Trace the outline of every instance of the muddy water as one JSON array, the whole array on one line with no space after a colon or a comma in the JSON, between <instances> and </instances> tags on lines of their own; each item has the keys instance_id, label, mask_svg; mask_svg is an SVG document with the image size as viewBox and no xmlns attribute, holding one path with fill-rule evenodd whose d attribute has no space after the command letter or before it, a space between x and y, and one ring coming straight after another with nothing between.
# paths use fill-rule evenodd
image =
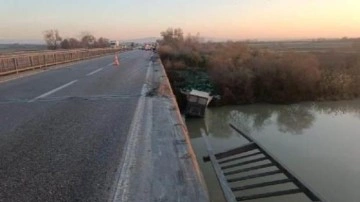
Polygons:
<instances>
[{"instance_id":1,"label":"muddy water","mask_svg":"<svg viewBox=\"0 0 360 202\"><path fill-rule=\"evenodd\" d=\"M242 106L233 106L208 109L205 119L190 119L186 121L193 145L209 189L212 201L223 201L222 195L210 163L203 163L202 156L206 155L206 149L200 133L200 127L206 130L215 152L219 152L245 144L247 141L228 126L230 122L262 143L271 153L328 201L339 202L360 202L360 194L360 100L352 101L309 103L305 103L290 105L274 105L262 104ZM258 201L309 201L301 194ZM259 192L259 189L252 192L244 192L236 193L240 196Z\"/></svg>"}]
</instances>

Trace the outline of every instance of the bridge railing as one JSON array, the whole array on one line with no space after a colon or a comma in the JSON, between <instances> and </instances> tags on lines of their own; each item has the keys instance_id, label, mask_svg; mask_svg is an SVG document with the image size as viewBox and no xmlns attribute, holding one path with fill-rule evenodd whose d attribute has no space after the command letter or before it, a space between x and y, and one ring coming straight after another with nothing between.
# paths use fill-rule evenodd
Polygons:
<instances>
[{"instance_id":1,"label":"bridge railing","mask_svg":"<svg viewBox=\"0 0 360 202\"><path fill-rule=\"evenodd\" d=\"M17 73L24 71L33 70L49 66L67 63L98 57L113 53L118 52L126 51L128 49L120 49L107 48L103 49L79 49L75 50L55 51L27 52L0 55L0 76Z\"/></svg>"},{"instance_id":2,"label":"bridge railing","mask_svg":"<svg viewBox=\"0 0 360 202\"><path fill-rule=\"evenodd\" d=\"M227 202L232 202L254 200L296 194L303 194L308 197L311 201L324 202L325 200L317 193L313 189L282 163L262 145L262 144L252 137L244 133L232 124L230 124L230 127L250 142L243 145L227 151L215 154L209 141L205 131L201 128L202 137L204 138L208 152L208 156L203 157L205 162L210 161L215 171L216 176L222 189L225 198ZM250 181L255 179L259 181L256 183ZM287 184L289 186L281 187L281 185ZM273 177L270 179L266 177ZM249 189L251 194L249 196Z\"/></svg>"}]
</instances>

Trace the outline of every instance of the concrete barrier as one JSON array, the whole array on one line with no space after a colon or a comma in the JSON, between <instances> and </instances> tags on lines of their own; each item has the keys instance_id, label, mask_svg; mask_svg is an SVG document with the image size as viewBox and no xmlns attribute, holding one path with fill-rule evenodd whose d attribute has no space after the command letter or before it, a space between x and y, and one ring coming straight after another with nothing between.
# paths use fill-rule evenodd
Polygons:
<instances>
[{"instance_id":1,"label":"concrete barrier","mask_svg":"<svg viewBox=\"0 0 360 202\"><path fill-rule=\"evenodd\" d=\"M126 49L117 49L107 48L105 49L85 49L77 50L55 51L48 51L28 53L21 53L7 54L0 56L0 76L12 74L17 73L24 71L33 70L49 66L67 63L103 56L112 53L126 51Z\"/></svg>"},{"instance_id":2,"label":"concrete barrier","mask_svg":"<svg viewBox=\"0 0 360 202\"><path fill-rule=\"evenodd\" d=\"M196 202L205 201L209 201L209 197L208 192L204 178L200 168L197 161L196 155L192 147L191 142L188 131L180 112L177 101L172 89L167 75L164 67L160 59L158 57L154 64L154 75L155 83L159 83L158 90L159 96L163 98L158 100L159 105L168 106L166 105L172 106L167 109L169 115L167 120L172 120L173 124L172 138L174 138L173 142L180 142L184 144L176 144L175 149L178 153L179 159L177 159L178 163L180 165L180 171L183 175L187 177L189 181L183 184L184 188L183 189L184 193L187 193L187 196L182 196L178 198L178 201L198 201ZM168 134L171 134L170 130ZM183 158L186 156L188 158ZM171 162L170 160L167 162ZM160 126L163 127L164 125ZM180 185L177 186L181 187Z\"/></svg>"},{"instance_id":3,"label":"concrete barrier","mask_svg":"<svg viewBox=\"0 0 360 202\"><path fill-rule=\"evenodd\" d=\"M173 201L196 202L209 202L209 197L207 188L193 149L190 140L186 127L180 113L166 73L160 60L155 54L148 63L146 78L141 97L139 99L135 114L131 124L127 141L119 168L118 178L113 193L113 202L138 201Z\"/></svg>"}]
</instances>

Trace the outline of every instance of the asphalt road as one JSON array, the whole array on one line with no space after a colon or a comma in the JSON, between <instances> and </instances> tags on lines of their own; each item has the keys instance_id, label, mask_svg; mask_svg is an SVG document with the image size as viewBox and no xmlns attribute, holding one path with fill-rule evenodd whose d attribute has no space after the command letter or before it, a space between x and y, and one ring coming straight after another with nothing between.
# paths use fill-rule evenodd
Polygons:
<instances>
[{"instance_id":1,"label":"asphalt road","mask_svg":"<svg viewBox=\"0 0 360 202\"><path fill-rule=\"evenodd\" d=\"M120 67L112 67L113 56L108 56L78 63L62 68L54 69L30 76L6 82L0 84L0 201L108 201L112 196L113 188L128 132L145 79L151 52L139 51L120 53Z\"/></svg>"}]
</instances>

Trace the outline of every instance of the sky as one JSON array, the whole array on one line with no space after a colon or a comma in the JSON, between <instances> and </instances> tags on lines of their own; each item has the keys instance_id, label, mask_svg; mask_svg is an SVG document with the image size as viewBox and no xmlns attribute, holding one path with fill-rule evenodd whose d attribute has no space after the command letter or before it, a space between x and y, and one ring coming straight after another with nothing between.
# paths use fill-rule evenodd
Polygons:
<instances>
[{"instance_id":1,"label":"sky","mask_svg":"<svg viewBox=\"0 0 360 202\"><path fill-rule=\"evenodd\" d=\"M106 37L110 39L125 40L148 37L160 37L160 32L170 27L181 27L185 33L199 34L204 37L210 38L238 40L252 39L265 40L298 39L353 37L360 37L360 0L0 0L0 41L41 41L44 30L58 29L63 37L79 37L81 32L89 32L98 37Z\"/></svg>"}]
</instances>

